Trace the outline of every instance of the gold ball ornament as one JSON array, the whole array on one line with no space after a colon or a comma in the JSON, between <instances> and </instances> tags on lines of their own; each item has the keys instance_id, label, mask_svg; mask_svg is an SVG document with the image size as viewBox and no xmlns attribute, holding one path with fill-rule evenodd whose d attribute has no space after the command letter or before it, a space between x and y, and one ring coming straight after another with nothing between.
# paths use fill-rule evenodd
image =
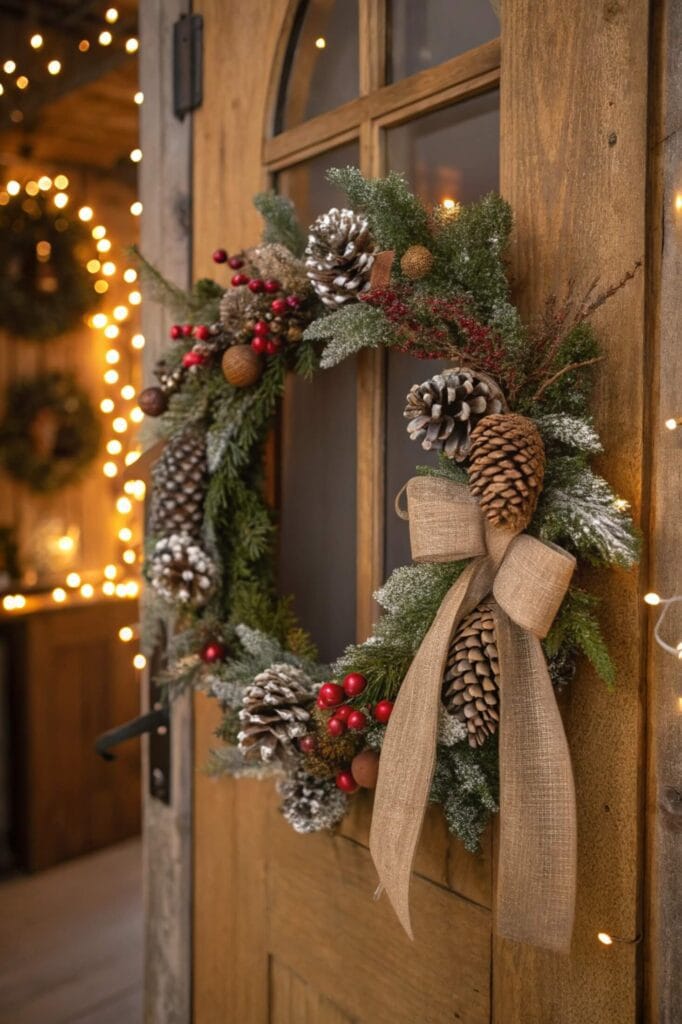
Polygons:
<instances>
[{"instance_id":1,"label":"gold ball ornament","mask_svg":"<svg viewBox=\"0 0 682 1024\"><path fill-rule=\"evenodd\" d=\"M404 275L412 280L418 280L423 278L429 274L433 266L434 258L431 252L424 245L413 245L408 248L400 259L400 266Z\"/></svg>"},{"instance_id":2,"label":"gold ball ornament","mask_svg":"<svg viewBox=\"0 0 682 1024\"><path fill-rule=\"evenodd\" d=\"M226 380L235 387L242 388L249 387L257 383L261 376L263 367L261 356L252 349L250 345L237 345L226 349L222 359L222 371Z\"/></svg>"},{"instance_id":3,"label":"gold ball ornament","mask_svg":"<svg viewBox=\"0 0 682 1024\"><path fill-rule=\"evenodd\" d=\"M351 771L353 778L361 788L372 789L376 788L379 768L379 761L380 757L378 752L372 749L367 748L356 755L353 759L351 765Z\"/></svg>"}]
</instances>

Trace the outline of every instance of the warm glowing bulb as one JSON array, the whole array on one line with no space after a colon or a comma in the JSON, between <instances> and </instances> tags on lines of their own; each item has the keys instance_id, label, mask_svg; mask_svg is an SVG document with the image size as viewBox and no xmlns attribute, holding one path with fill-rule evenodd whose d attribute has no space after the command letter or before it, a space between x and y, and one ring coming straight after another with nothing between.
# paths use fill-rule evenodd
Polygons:
<instances>
[{"instance_id":1,"label":"warm glowing bulb","mask_svg":"<svg viewBox=\"0 0 682 1024\"><path fill-rule=\"evenodd\" d=\"M102 225L97 225L91 229L91 234L96 241L106 236L106 228Z\"/></svg>"},{"instance_id":2,"label":"warm glowing bulb","mask_svg":"<svg viewBox=\"0 0 682 1024\"><path fill-rule=\"evenodd\" d=\"M144 93L141 91L137 91L134 96L134 102L138 105L142 105L144 98Z\"/></svg>"},{"instance_id":3,"label":"warm glowing bulb","mask_svg":"<svg viewBox=\"0 0 682 1024\"><path fill-rule=\"evenodd\" d=\"M117 364L120 360L120 354L118 350L114 349L109 349L105 355L105 359L108 364L112 365Z\"/></svg>"},{"instance_id":4,"label":"warm glowing bulb","mask_svg":"<svg viewBox=\"0 0 682 1024\"><path fill-rule=\"evenodd\" d=\"M93 211L91 207L87 206L82 206L78 211L78 216L81 221L86 222L90 221L93 216Z\"/></svg>"},{"instance_id":5,"label":"warm glowing bulb","mask_svg":"<svg viewBox=\"0 0 682 1024\"><path fill-rule=\"evenodd\" d=\"M42 175L38 180L38 186L41 191L48 191L52 186L52 179L46 175Z\"/></svg>"},{"instance_id":6,"label":"warm glowing bulb","mask_svg":"<svg viewBox=\"0 0 682 1024\"><path fill-rule=\"evenodd\" d=\"M129 514L132 510L132 504L127 497L120 497L116 503L116 508L119 513L124 515Z\"/></svg>"},{"instance_id":7,"label":"warm glowing bulb","mask_svg":"<svg viewBox=\"0 0 682 1024\"><path fill-rule=\"evenodd\" d=\"M125 305L119 305L114 308L113 313L114 318L119 322L123 320L128 316L129 310Z\"/></svg>"},{"instance_id":8,"label":"warm glowing bulb","mask_svg":"<svg viewBox=\"0 0 682 1024\"><path fill-rule=\"evenodd\" d=\"M105 238L101 238L97 243L96 247L98 252L102 253L106 253L110 251L111 247L111 241Z\"/></svg>"},{"instance_id":9,"label":"warm glowing bulb","mask_svg":"<svg viewBox=\"0 0 682 1024\"><path fill-rule=\"evenodd\" d=\"M21 186L19 182L15 180L10 180L6 186L6 190L10 196L14 196L18 195L21 190Z\"/></svg>"},{"instance_id":10,"label":"warm glowing bulb","mask_svg":"<svg viewBox=\"0 0 682 1024\"><path fill-rule=\"evenodd\" d=\"M141 454L140 450L134 450L128 452L125 457L124 461L126 466L129 466L133 464L140 458Z\"/></svg>"},{"instance_id":11,"label":"warm glowing bulb","mask_svg":"<svg viewBox=\"0 0 682 1024\"><path fill-rule=\"evenodd\" d=\"M107 46L111 44L113 38L111 32L104 30L99 34L98 38L98 42L103 46Z\"/></svg>"},{"instance_id":12,"label":"warm glowing bulb","mask_svg":"<svg viewBox=\"0 0 682 1024\"><path fill-rule=\"evenodd\" d=\"M140 148L136 148L131 151L129 155L131 161L135 163L139 163L142 159L142 151Z\"/></svg>"},{"instance_id":13,"label":"warm glowing bulb","mask_svg":"<svg viewBox=\"0 0 682 1024\"><path fill-rule=\"evenodd\" d=\"M87 262L86 267L89 272L93 274L98 273L101 268L101 264L99 260L93 258Z\"/></svg>"},{"instance_id":14,"label":"warm glowing bulb","mask_svg":"<svg viewBox=\"0 0 682 1024\"><path fill-rule=\"evenodd\" d=\"M118 10L114 7L110 7L105 13L105 19L108 23L113 24L118 20L119 14Z\"/></svg>"},{"instance_id":15,"label":"warm glowing bulb","mask_svg":"<svg viewBox=\"0 0 682 1024\"><path fill-rule=\"evenodd\" d=\"M59 537L57 541L57 546L60 551L65 553L69 553L73 551L75 546L75 541L70 535L66 534Z\"/></svg>"},{"instance_id":16,"label":"warm glowing bulb","mask_svg":"<svg viewBox=\"0 0 682 1024\"><path fill-rule=\"evenodd\" d=\"M118 532L118 539L125 543L129 543L132 539L132 530L128 527L122 527Z\"/></svg>"},{"instance_id":17,"label":"warm glowing bulb","mask_svg":"<svg viewBox=\"0 0 682 1024\"><path fill-rule=\"evenodd\" d=\"M116 384L119 380L119 376L118 372L114 369L110 369L105 372L103 376L104 382L110 385Z\"/></svg>"},{"instance_id":18,"label":"warm glowing bulb","mask_svg":"<svg viewBox=\"0 0 682 1024\"><path fill-rule=\"evenodd\" d=\"M613 944L613 940L611 936L607 933L603 932L599 932L597 935L598 940L604 945L609 946Z\"/></svg>"},{"instance_id":19,"label":"warm glowing bulb","mask_svg":"<svg viewBox=\"0 0 682 1024\"><path fill-rule=\"evenodd\" d=\"M121 454L123 446L121 442L117 439L112 439L107 443L106 448L107 452L112 455L117 455ZM113 402L110 403L112 407L111 411L113 411ZM110 399L105 401L111 401Z\"/></svg>"},{"instance_id":20,"label":"warm glowing bulb","mask_svg":"<svg viewBox=\"0 0 682 1024\"><path fill-rule=\"evenodd\" d=\"M123 279L126 283L131 284L137 280L137 271L133 268L127 268L123 274Z\"/></svg>"},{"instance_id":21,"label":"warm glowing bulb","mask_svg":"<svg viewBox=\"0 0 682 1024\"><path fill-rule=\"evenodd\" d=\"M114 275L116 271L116 264L111 261L105 261L102 265L101 269L104 276L110 277Z\"/></svg>"},{"instance_id":22,"label":"warm glowing bulb","mask_svg":"<svg viewBox=\"0 0 682 1024\"><path fill-rule=\"evenodd\" d=\"M94 595L94 588L91 583L86 583L81 586L80 591L81 596L86 599L91 599Z\"/></svg>"},{"instance_id":23,"label":"warm glowing bulb","mask_svg":"<svg viewBox=\"0 0 682 1024\"><path fill-rule=\"evenodd\" d=\"M29 84L29 80L27 76L23 75L16 78L16 86L21 90L25 90Z\"/></svg>"},{"instance_id":24,"label":"warm glowing bulb","mask_svg":"<svg viewBox=\"0 0 682 1024\"><path fill-rule=\"evenodd\" d=\"M126 51L131 54L137 52L139 45L139 40L135 37L130 37L126 42L125 47Z\"/></svg>"},{"instance_id":25,"label":"warm glowing bulb","mask_svg":"<svg viewBox=\"0 0 682 1024\"><path fill-rule=\"evenodd\" d=\"M132 385L128 384L122 387L121 392L121 396L124 400L128 401L134 398L136 393L135 389Z\"/></svg>"},{"instance_id":26,"label":"warm glowing bulb","mask_svg":"<svg viewBox=\"0 0 682 1024\"><path fill-rule=\"evenodd\" d=\"M140 216L143 211L143 204L139 200L132 203L130 207L130 213L134 216Z\"/></svg>"},{"instance_id":27,"label":"warm glowing bulb","mask_svg":"<svg viewBox=\"0 0 682 1024\"><path fill-rule=\"evenodd\" d=\"M146 659L144 655L139 653L134 656L133 660L133 664L136 669L141 670L145 668L146 664Z\"/></svg>"},{"instance_id":28,"label":"warm glowing bulb","mask_svg":"<svg viewBox=\"0 0 682 1024\"><path fill-rule=\"evenodd\" d=\"M127 420L123 417L116 417L112 423L112 429L117 433L122 433L126 431L128 426Z\"/></svg>"},{"instance_id":29,"label":"warm glowing bulb","mask_svg":"<svg viewBox=\"0 0 682 1024\"><path fill-rule=\"evenodd\" d=\"M52 590L52 598L55 602L60 603L64 602L67 597L66 591L62 587L58 587Z\"/></svg>"},{"instance_id":30,"label":"warm glowing bulb","mask_svg":"<svg viewBox=\"0 0 682 1024\"><path fill-rule=\"evenodd\" d=\"M651 606L656 606L660 604L661 600L660 596L654 592L648 592L644 597L644 601Z\"/></svg>"},{"instance_id":31,"label":"warm glowing bulb","mask_svg":"<svg viewBox=\"0 0 682 1024\"><path fill-rule=\"evenodd\" d=\"M109 478L113 478L117 475L118 471L116 464L108 460L103 466L103 474Z\"/></svg>"},{"instance_id":32,"label":"warm glowing bulb","mask_svg":"<svg viewBox=\"0 0 682 1024\"><path fill-rule=\"evenodd\" d=\"M100 408L103 413L108 414L114 411L114 401L110 398L104 398L100 403Z\"/></svg>"},{"instance_id":33,"label":"warm glowing bulb","mask_svg":"<svg viewBox=\"0 0 682 1024\"><path fill-rule=\"evenodd\" d=\"M315 39L315 47L321 50L326 48L326 39L323 37L319 37Z\"/></svg>"},{"instance_id":34,"label":"warm glowing bulb","mask_svg":"<svg viewBox=\"0 0 682 1024\"><path fill-rule=\"evenodd\" d=\"M682 193L677 193L675 199L675 208L678 212L682 212Z\"/></svg>"},{"instance_id":35,"label":"warm glowing bulb","mask_svg":"<svg viewBox=\"0 0 682 1024\"><path fill-rule=\"evenodd\" d=\"M127 549L123 552L122 557L123 561L127 564L134 564L136 560L136 554L134 550L130 549Z\"/></svg>"},{"instance_id":36,"label":"warm glowing bulb","mask_svg":"<svg viewBox=\"0 0 682 1024\"><path fill-rule=\"evenodd\" d=\"M66 578L66 582L69 587L76 588L81 585L81 579L80 575L76 572L70 572Z\"/></svg>"},{"instance_id":37,"label":"warm glowing bulb","mask_svg":"<svg viewBox=\"0 0 682 1024\"><path fill-rule=\"evenodd\" d=\"M4 93L4 87L0 82L0 95L1 97Z\"/></svg>"},{"instance_id":38,"label":"warm glowing bulb","mask_svg":"<svg viewBox=\"0 0 682 1024\"><path fill-rule=\"evenodd\" d=\"M39 187L36 181L32 180L26 183L25 188L26 194L34 198L39 192Z\"/></svg>"},{"instance_id":39,"label":"warm glowing bulb","mask_svg":"<svg viewBox=\"0 0 682 1024\"><path fill-rule=\"evenodd\" d=\"M78 45L79 52L87 52L90 47L90 42L86 39L81 39Z\"/></svg>"},{"instance_id":40,"label":"warm glowing bulb","mask_svg":"<svg viewBox=\"0 0 682 1024\"><path fill-rule=\"evenodd\" d=\"M139 592L139 586L137 582L133 580L129 580L126 584L127 597L134 597L138 596Z\"/></svg>"},{"instance_id":41,"label":"warm glowing bulb","mask_svg":"<svg viewBox=\"0 0 682 1024\"><path fill-rule=\"evenodd\" d=\"M142 301L142 294L136 290L129 293L128 300L131 305L135 306L139 305Z\"/></svg>"},{"instance_id":42,"label":"warm glowing bulb","mask_svg":"<svg viewBox=\"0 0 682 1024\"><path fill-rule=\"evenodd\" d=\"M116 588L114 583L110 581L106 581L102 586L102 592L107 596L114 596Z\"/></svg>"},{"instance_id":43,"label":"warm glowing bulb","mask_svg":"<svg viewBox=\"0 0 682 1024\"><path fill-rule=\"evenodd\" d=\"M63 209L68 203L68 196L63 192L57 192L54 197L54 202L55 206L59 209Z\"/></svg>"},{"instance_id":44,"label":"warm glowing bulb","mask_svg":"<svg viewBox=\"0 0 682 1024\"><path fill-rule=\"evenodd\" d=\"M50 74L54 76L59 74L62 68L61 61L54 59L49 61L47 65L47 69Z\"/></svg>"},{"instance_id":45,"label":"warm glowing bulb","mask_svg":"<svg viewBox=\"0 0 682 1024\"><path fill-rule=\"evenodd\" d=\"M143 335L138 333L133 336L131 340L131 344L134 349L139 350L143 349L145 344L145 339Z\"/></svg>"},{"instance_id":46,"label":"warm glowing bulb","mask_svg":"<svg viewBox=\"0 0 682 1024\"><path fill-rule=\"evenodd\" d=\"M117 567L113 564L107 564L104 569L104 575L106 579L112 580L116 578L117 572Z\"/></svg>"},{"instance_id":47,"label":"warm glowing bulb","mask_svg":"<svg viewBox=\"0 0 682 1024\"><path fill-rule=\"evenodd\" d=\"M441 206L444 210L449 213L455 212L457 209L459 204L451 197L447 197L442 200Z\"/></svg>"},{"instance_id":48,"label":"warm glowing bulb","mask_svg":"<svg viewBox=\"0 0 682 1024\"><path fill-rule=\"evenodd\" d=\"M119 336L120 332L120 328L115 324L110 324L104 329L104 334L107 339L113 340Z\"/></svg>"},{"instance_id":49,"label":"warm glowing bulb","mask_svg":"<svg viewBox=\"0 0 682 1024\"><path fill-rule=\"evenodd\" d=\"M13 610L15 607L15 599L13 595L8 595L3 598L2 605L5 610Z\"/></svg>"},{"instance_id":50,"label":"warm glowing bulb","mask_svg":"<svg viewBox=\"0 0 682 1024\"><path fill-rule=\"evenodd\" d=\"M677 418L670 418L665 421L665 426L667 429L672 431L677 429L679 425Z\"/></svg>"},{"instance_id":51,"label":"warm glowing bulb","mask_svg":"<svg viewBox=\"0 0 682 1024\"><path fill-rule=\"evenodd\" d=\"M42 47L44 41L43 37L40 33L36 33L30 37L30 44L33 49L38 49Z\"/></svg>"},{"instance_id":52,"label":"warm glowing bulb","mask_svg":"<svg viewBox=\"0 0 682 1024\"><path fill-rule=\"evenodd\" d=\"M54 179L54 183L55 187L61 190L68 188L69 180L67 176L62 174L58 174Z\"/></svg>"},{"instance_id":53,"label":"warm glowing bulb","mask_svg":"<svg viewBox=\"0 0 682 1024\"><path fill-rule=\"evenodd\" d=\"M146 486L143 480L136 480L132 481L134 488L132 493L136 499L140 501L144 499L146 492Z\"/></svg>"},{"instance_id":54,"label":"warm glowing bulb","mask_svg":"<svg viewBox=\"0 0 682 1024\"><path fill-rule=\"evenodd\" d=\"M126 587L124 583L120 583L115 585L115 592L118 597L127 597L127 591Z\"/></svg>"},{"instance_id":55,"label":"warm glowing bulb","mask_svg":"<svg viewBox=\"0 0 682 1024\"><path fill-rule=\"evenodd\" d=\"M130 412L130 421L137 424L143 422L144 418L144 414L139 407L134 407Z\"/></svg>"},{"instance_id":56,"label":"warm glowing bulb","mask_svg":"<svg viewBox=\"0 0 682 1024\"><path fill-rule=\"evenodd\" d=\"M133 639L134 635L133 629L129 625L124 627L120 628L118 633L119 639L123 642L129 642Z\"/></svg>"},{"instance_id":57,"label":"warm glowing bulb","mask_svg":"<svg viewBox=\"0 0 682 1024\"><path fill-rule=\"evenodd\" d=\"M8 74L13 74L16 69L16 65L15 61L11 60L6 60L3 65L3 70Z\"/></svg>"},{"instance_id":58,"label":"warm glowing bulb","mask_svg":"<svg viewBox=\"0 0 682 1024\"><path fill-rule=\"evenodd\" d=\"M93 316L92 321L93 326L99 329L103 328L108 323L108 318L106 314L102 313L98 313Z\"/></svg>"},{"instance_id":59,"label":"warm glowing bulb","mask_svg":"<svg viewBox=\"0 0 682 1024\"><path fill-rule=\"evenodd\" d=\"M108 281L100 279L95 282L94 286L94 290L99 294L105 294L109 287Z\"/></svg>"}]
</instances>

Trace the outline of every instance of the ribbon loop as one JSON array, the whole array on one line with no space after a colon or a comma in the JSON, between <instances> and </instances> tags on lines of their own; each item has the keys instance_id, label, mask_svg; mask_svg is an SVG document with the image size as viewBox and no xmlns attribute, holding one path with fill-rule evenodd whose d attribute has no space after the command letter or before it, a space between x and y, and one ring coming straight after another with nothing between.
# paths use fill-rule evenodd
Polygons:
<instances>
[{"instance_id":1,"label":"ribbon loop","mask_svg":"<svg viewBox=\"0 0 682 1024\"><path fill-rule=\"evenodd\" d=\"M516 624L541 639L546 636L566 594L576 563L575 558L555 545L549 545L526 534L521 534L511 542L493 584L493 595L498 604Z\"/></svg>"},{"instance_id":2,"label":"ribbon loop","mask_svg":"<svg viewBox=\"0 0 682 1024\"><path fill-rule=\"evenodd\" d=\"M478 504L465 486L440 477L425 476L410 479L406 485L412 558L416 562L449 562L486 554L485 532Z\"/></svg>"}]
</instances>

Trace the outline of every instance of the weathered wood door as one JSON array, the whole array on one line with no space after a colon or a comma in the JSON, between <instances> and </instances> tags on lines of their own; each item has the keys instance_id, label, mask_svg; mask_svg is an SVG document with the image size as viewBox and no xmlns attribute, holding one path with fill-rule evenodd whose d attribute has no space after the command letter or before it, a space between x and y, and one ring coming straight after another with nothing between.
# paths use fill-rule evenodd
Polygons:
<instances>
[{"instance_id":1,"label":"weathered wood door","mask_svg":"<svg viewBox=\"0 0 682 1024\"><path fill-rule=\"evenodd\" d=\"M326 166L357 162L368 174L403 169L426 200L469 200L498 186L514 205L519 231L512 258L520 294L529 313L568 278L618 280L644 253L648 4L505 0L502 23L484 0L450 2L291 0L198 0L193 8L204 16L204 105L194 116L194 275L214 272L209 255L219 244L231 249L257 241L261 225L249 201L256 190L271 183L294 198L305 221L338 200L323 183ZM580 814L579 901L573 955L563 958L493 940L494 829L477 857L448 838L439 811L428 815L412 889L416 941L407 941L385 900L372 902L376 879L366 844L371 800L361 796L338 836L297 837L279 817L272 783L210 779L202 772L218 718L216 706L200 696L195 701L193 1011L195 1024L304 1024L452 1022L624 1024L637 1018L640 849L638 766L640 756L638 575L599 583L607 600L607 628L618 649L619 697L610 697L586 669L565 698L565 719L575 762ZM286 396L281 432L282 587L295 587L300 612L327 656L372 625L372 591L390 568L407 559L406 539L386 510L416 460L404 444L400 408L407 385L421 377L409 360L366 353L356 362ZM599 388L598 420L607 441L608 475L638 510L641 488L642 393L644 282L642 274L599 315L610 357ZM626 940L606 948L596 940L601 930ZM309 506L330 532L315 531Z\"/></svg>"}]
</instances>

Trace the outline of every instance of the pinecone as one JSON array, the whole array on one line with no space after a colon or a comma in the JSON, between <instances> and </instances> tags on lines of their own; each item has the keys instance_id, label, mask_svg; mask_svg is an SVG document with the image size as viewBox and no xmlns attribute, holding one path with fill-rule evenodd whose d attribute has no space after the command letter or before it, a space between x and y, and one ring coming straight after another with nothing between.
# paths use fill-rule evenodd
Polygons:
<instances>
[{"instance_id":1,"label":"pinecone","mask_svg":"<svg viewBox=\"0 0 682 1024\"><path fill-rule=\"evenodd\" d=\"M360 294L369 288L369 278L377 246L370 232L367 218L350 210L333 208L316 220L310 229L305 255L307 274L317 295L326 306L335 308L357 298Z\"/></svg>"},{"instance_id":2,"label":"pinecone","mask_svg":"<svg viewBox=\"0 0 682 1024\"><path fill-rule=\"evenodd\" d=\"M190 535L183 533L177 533L163 538L157 542L149 561L149 575L151 584L160 596L169 601L196 607L205 604L213 588L217 569L209 557Z\"/></svg>"},{"instance_id":3,"label":"pinecone","mask_svg":"<svg viewBox=\"0 0 682 1024\"><path fill-rule=\"evenodd\" d=\"M447 457L462 461L468 456L471 445L471 431L481 419L507 408L502 391L492 378L484 373L463 368L447 369L421 384L413 385L408 394L404 416L410 420L407 427L411 440L419 440L423 449L441 451Z\"/></svg>"},{"instance_id":4,"label":"pinecone","mask_svg":"<svg viewBox=\"0 0 682 1024\"><path fill-rule=\"evenodd\" d=\"M314 699L310 680L301 670L287 664L274 664L255 677L253 681L245 690L239 717L242 726L238 736L239 749L246 755L254 757L268 763L278 758L286 760L298 752L295 741L307 732L311 716L310 709Z\"/></svg>"},{"instance_id":5,"label":"pinecone","mask_svg":"<svg viewBox=\"0 0 682 1024\"><path fill-rule=\"evenodd\" d=\"M162 536L174 533L184 533L194 536L199 534L202 526L204 501L207 484L207 469L205 439L203 435L194 431L187 431L171 438L154 466L152 474L153 483L150 520L150 531L153 535Z\"/></svg>"},{"instance_id":6,"label":"pinecone","mask_svg":"<svg viewBox=\"0 0 682 1024\"><path fill-rule=\"evenodd\" d=\"M332 828L345 816L348 804L348 796L336 787L334 780L315 778L299 767L286 779L278 784L278 791L282 797L281 811L286 821L299 833L309 833Z\"/></svg>"},{"instance_id":7,"label":"pinecone","mask_svg":"<svg viewBox=\"0 0 682 1024\"><path fill-rule=\"evenodd\" d=\"M310 727L307 731L315 738L315 746L313 751L306 754L303 762L307 772L319 779L333 778L338 771L349 766L353 758L364 744L361 734L349 730L337 738L327 732L327 724L333 713L314 708Z\"/></svg>"},{"instance_id":8,"label":"pinecone","mask_svg":"<svg viewBox=\"0 0 682 1024\"><path fill-rule=\"evenodd\" d=\"M257 268L257 276L263 279L274 279L280 282L283 292L303 298L312 296L311 286L308 280L304 261L299 259L285 246L280 243L265 243L250 250L250 257Z\"/></svg>"},{"instance_id":9,"label":"pinecone","mask_svg":"<svg viewBox=\"0 0 682 1024\"><path fill-rule=\"evenodd\" d=\"M532 519L542 487L545 463L545 450L540 434L532 421L518 414L490 415L472 431L470 458L468 469L470 490L477 498L488 520L496 526L512 529L525 529Z\"/></svg>"},{"instance_id":10,"label":"pinecone","mask_svg":"<svg viewBox=\"0 0 682 1024\"><path fill-rule=\"evenodd\" d=\"M499 719L499 665L494 626L493 609L490 603L482 602L468 615L463 619L450 643L443 683L442 699L447 711L466 726L470 747L481 746L489 736L495 733Z\"/></svg>"}]
</instances>

